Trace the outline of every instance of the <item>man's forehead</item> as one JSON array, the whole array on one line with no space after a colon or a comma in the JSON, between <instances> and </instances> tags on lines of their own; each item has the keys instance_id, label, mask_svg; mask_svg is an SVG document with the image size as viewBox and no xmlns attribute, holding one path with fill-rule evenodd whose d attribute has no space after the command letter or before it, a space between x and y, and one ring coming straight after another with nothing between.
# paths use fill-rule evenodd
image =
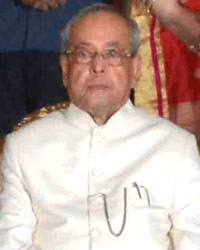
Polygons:
<instances>
[{"instance_id":1,"label":"man's forehead","mask_svg":"<svg viewBox=\"0 0 200 250\"><path fill-rule=\"evenodd\" d=\"M117 46L124 43L127 44L127 40L129 40L130 31L128 27L127 23L123 17L114 13L98 12L99 13L90 14L78 20L72 27L70 37L70 43L78 43L87 46L89 46L93 44L102 42L103 45L112 46Z\"/></svg>"},{"instance_id":2,"label":"man's forehead","mask_svg":"<svg viewBox=\"0 0 200 250\"><path fill-rule=\"evenodd\" d=\"M102 25L105 30L107 29L105 28L112 28L112 26L118 26L118 28L122 27L124 29L128 29L128 26L125 18L116 13L101 11L99 12L91 13L84 16L77 20L72 26L72 31L77 32L78 32L80 28L83 31L87 32L88 30L88 25L91 29L92 27L95 29L100 28ZM115 30L110 30L110 32L114 31ZM109 21L109 22L106 21L110 20Z\"/></svg>"}]
</instances>

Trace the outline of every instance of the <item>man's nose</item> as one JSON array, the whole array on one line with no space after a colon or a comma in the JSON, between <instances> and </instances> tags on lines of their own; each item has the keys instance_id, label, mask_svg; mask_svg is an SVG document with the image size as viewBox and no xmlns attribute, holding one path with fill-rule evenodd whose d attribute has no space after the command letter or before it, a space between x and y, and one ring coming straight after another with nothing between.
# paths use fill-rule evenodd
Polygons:
<instances>
[{"instance_id":1,"label":"man's nose","mask_svg":"<svg viewBox=\"0 0 200 250\"><path fill-rule=\"evenodd\" d=\"M99 73L104 73L106 67L106 63L102 55L101 54L97 54L93 59L91 63L91 69L92 73L98 74Z\"/></svg>"}]
</instances>

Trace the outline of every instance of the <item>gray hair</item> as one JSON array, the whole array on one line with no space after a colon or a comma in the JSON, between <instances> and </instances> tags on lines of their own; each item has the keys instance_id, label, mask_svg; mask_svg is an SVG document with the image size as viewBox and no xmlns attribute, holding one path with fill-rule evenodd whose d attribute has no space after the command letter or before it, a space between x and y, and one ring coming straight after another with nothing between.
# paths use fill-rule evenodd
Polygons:
<instances>
[{"instance_id":1,"label":"gray hair","mask_svg":"<svg viewBox=\"0 0 200 250\"><path fill-rule=\"evenodd\" d=\"M99 12L105 12L112 13L121 17L125 19L127 24L127 26L130 30L130 44L133 56L136 56L140 45L140 32L137 23L132 19L128 18L124 15L115 9L112 5L100 3L96 3L91 5L90 5L79 12L77 15L73 16L61 30L60 34L61 48L61 52L63 52L68 48L69 44L72 26L76 23L82 18L90 14L93 14Z\"/></svg>"}]
</instances>

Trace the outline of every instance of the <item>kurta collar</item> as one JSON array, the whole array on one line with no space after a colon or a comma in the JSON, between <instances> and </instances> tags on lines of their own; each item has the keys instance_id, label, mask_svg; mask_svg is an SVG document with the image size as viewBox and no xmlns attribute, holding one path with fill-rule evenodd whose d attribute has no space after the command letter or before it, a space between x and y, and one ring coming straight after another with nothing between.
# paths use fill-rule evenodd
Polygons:
<instances>
[{"instance_id":1,"label":"kurta collar","mask_svg":"<svg viewBox=\"0 0 200 250\"><path fill-rule=\"evenodd\" d=\"M111 129L124 127L128 122L132 116L131 114L134 112L135 108L130 100L128 100L126 104L123 106L108 120L106 124L102 125L97 125L89 114L76 106L72 103L71 102L70 106L66 109L65 114L67 121L77 126L87 130L91 130L95 128L109 128Z\"/></svg>"}]
</instances>

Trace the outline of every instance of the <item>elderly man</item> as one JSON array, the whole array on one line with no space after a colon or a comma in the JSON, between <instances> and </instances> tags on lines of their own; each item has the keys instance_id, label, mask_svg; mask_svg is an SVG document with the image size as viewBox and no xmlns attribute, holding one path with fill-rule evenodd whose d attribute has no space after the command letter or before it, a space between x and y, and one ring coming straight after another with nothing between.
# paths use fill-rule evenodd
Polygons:
<instances>
[{"instance_id":1,"label":"elderly man","mask_svg":"<svg viewBox=\"0 0 200 250\"><path fill-rule=\"evenodd\" d=\"M89 7L71 20L61 32L63 52L60 59L63 75L64 84L68 91L71 101L70 107L61 112L57 111L38 121L31 123L19 131L8 136L3 159L3 192L1 196L0 244L0 250L39 250L60 250L111 249L186 250L197 250L200 246L200 171L198 154L193 136L165 120L153 117L134 107L129 100L130 89L134 87L134 78L140 74L140 62L136 55L139 45L139 33L136 24L126 19L108 5L97 4Z\"/></svg>"}]
</instances>

